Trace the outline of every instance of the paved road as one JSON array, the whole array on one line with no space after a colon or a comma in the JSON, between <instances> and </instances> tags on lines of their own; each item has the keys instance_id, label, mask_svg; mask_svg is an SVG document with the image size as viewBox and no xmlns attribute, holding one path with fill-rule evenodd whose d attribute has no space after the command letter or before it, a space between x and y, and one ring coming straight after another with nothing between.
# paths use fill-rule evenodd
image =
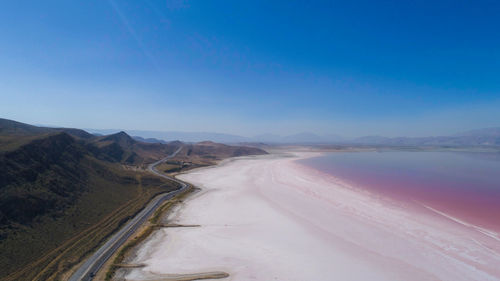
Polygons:
<instances>
[{"instance_id":1,"label":"paved road","mask_svg":"<svg viewBox=\"0 0 500 281\"><path fill-rule=\"evenodd\" d=\"M127 239L140 227L163 202L171 198L181 192L187 189L189 185L172 177L167 176L157 171L155 167L156 166L175 156L182 148L181 146L179 149L167 157L148 166L149 171L161 177L164 177L181 185L181 188L155 197L145 208L115 234L89 258L85 262L70 278L69 281L85 281L92 280L95 275L101 268L104 264Z\"/></svg>"}]
</instances>

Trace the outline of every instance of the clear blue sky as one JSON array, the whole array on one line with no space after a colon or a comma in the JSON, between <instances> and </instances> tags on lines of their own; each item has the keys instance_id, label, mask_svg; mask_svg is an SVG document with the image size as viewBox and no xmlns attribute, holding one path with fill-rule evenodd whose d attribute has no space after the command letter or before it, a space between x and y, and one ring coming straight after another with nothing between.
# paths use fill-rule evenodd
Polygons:
<instances>
[{"instance_id":1,"label":"clear blue sky","mask_svg":"<svg viewBox=\"0 0 500 281\"><path fill-rule=\"evenodd\" d=\"M3 1L0 5L0 116L30 123L87 128L109 128L159 130L212 131L249 136L264 133L290 134L306 131L322 134L361 135L440 135L468 129L500 125L500 2L496 1L224 1L85 0L78 1Z\"/></svg>"}]
</instances>

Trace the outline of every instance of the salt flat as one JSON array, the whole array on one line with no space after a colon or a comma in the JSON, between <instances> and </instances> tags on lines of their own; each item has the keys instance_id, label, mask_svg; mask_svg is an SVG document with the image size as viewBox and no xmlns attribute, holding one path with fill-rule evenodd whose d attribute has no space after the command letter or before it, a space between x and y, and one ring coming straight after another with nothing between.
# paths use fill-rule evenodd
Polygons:
<instances>
[{"instance_id":1,"label":"salt flat","mask_svg":"<svg viewBox=\"0 0 500 281\"><path fill-rule=\"evenodd\" d=\"M141 246L133 262L148 264L143 268L133 269L125 277L129 280L151 280L166 274L174 274L222 271L230 274L229 280L464 280L500 280L500 245L498 240L432 211L426 212L349 186L328 175L301 165L294 160L317 155L314 153L296 153L291 156L275 155L243 158L227 161L218 166L194 171L178 177L202 188L201 192L188 199L170 218L172 223L201 225L201 227L179 228L166 228L158 231Z\"/></svg>"}]
</instances>

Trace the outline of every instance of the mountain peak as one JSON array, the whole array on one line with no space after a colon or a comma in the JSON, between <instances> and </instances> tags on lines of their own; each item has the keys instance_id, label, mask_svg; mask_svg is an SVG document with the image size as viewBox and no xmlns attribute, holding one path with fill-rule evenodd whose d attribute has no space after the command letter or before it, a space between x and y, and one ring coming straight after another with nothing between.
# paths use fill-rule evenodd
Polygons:
<instances>
[{"instance_id":1,"label":"mountain peak","mask_svg":"<svg viewBox=\"0 0 500 281\"><path fill-rule=\"evenodd\" d=\"M113 141L117 143L121 146L128 146L133 144L136 142L133 138L123 131L120 131L120 132L106 136L101 139L103 141Z\"/></svg>"},{"instance_id":2,"label":"mountain peak","mask_svg":"<svg viewBox=\"0 0 500 281\"><path fill-rule=\"evenodd\" d=\"M196 145L200 145L213 146L218 144L212 141L204 141L196 143Z\"/></svg>"},{"instance_id":3,"label":"mountain peak","mask_svg":"<svg viewBox=\"0 0 500 281\"><path fill-rule=\"evenodd\" d=\"M459 133L460 134L453 135L455 136L482 137L500 137L500 127L491 127L489 128L477 129Z\"/></svg>"}]
</instances>

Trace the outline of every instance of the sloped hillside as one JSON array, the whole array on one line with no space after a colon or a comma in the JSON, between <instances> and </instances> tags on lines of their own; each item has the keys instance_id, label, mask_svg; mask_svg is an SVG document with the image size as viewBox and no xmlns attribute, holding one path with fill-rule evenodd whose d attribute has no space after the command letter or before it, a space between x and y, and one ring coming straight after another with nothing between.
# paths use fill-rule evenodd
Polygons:
<instances>
[{"instance_id":1,"label":"sloped hillside","mask_svg":"<svg viewBox=\"0 0 500 281\"><path fill-rule=\"evenodd\" d=\"M130 165L139 165L154 162L169 155L179 148L183 144L178 142L168 143L148 143L137 141L135 140L124 132L120 132L115 134L94 138L89 144L89 149L94 152L99 159L115 162L119 162Z\"/></svg>"},{"instance_id":2,"label":"sloped hillside","mask_svg":"<svg viewBox=\"0 0 500 281\"><path fill-rule=\"evenodd\" d=\"M124 170L119 162L110 162L97 158L93 151L88 149L90 144L65 132L43 132L30 142L0 153L0 232L0 280L58 280L57 273L79 261L82 256L97 246L113 231L144 206L154 195L174 189L176 185L150 174Z\"/></svg>"},{"instance_id":3,"label":"sloped hillside","mask_svg":"<svg viewBox=\"0 0 500 281\"><path fill-rule=\"evenodd\" d=\"M85 189L87 177L86 172L80 168L80 163L85 155L85 149L66 133L61 133L36 140L14 151L0 155L0 188L0 226L5 224L14 223L26 224L31 222L35 217L62 210L76 199Z\"/></svg>"},{"instance_id":4,"label":"sloped hillside","mask_svg":"<svg viewBox=\"0 0 500 281\"><path fill-rule=\"evenodd\" d=\"M88 140L94 137L93 135L83 130L70 128L55 128L39 127L10 120L0 118L0 152L2 152L16 149L22 145L30 142L36 139L42 138L55 133L64 132L78 139Z\"/></svg>"},{"instance_id":5,"label":"sloped hillside","mask_svg":"<svg viewBox=\"0 0 500 281\"><path fill-rule=\"evenodd\" d=\"M198 164L209 165L217 163L217 161L232 157L244 156L251 155L263 155L268 153L260 148L244 146L232 146L208 141L184 145L183 149L179 153L175 159L178 160L186 161Z\"/></svg>"}]
</instances>

